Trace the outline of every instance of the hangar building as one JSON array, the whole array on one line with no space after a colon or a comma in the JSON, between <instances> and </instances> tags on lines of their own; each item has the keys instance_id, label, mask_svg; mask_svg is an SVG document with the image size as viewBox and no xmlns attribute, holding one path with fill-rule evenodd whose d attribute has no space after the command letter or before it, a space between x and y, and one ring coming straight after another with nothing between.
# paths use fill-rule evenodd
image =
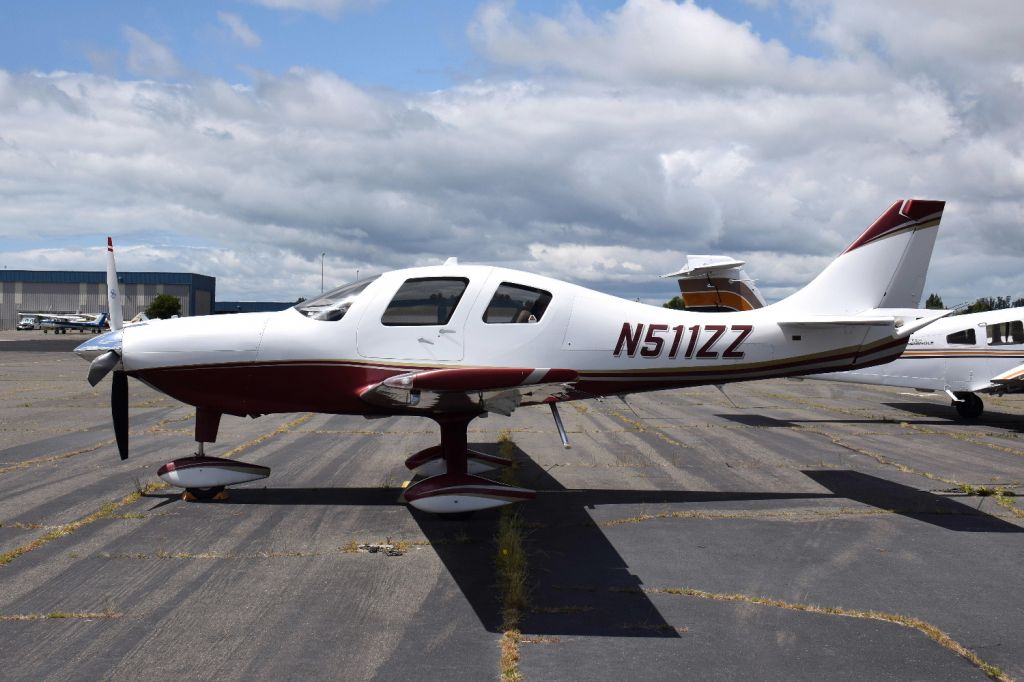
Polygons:
<instances>
[{"instance_id":1,"label":"hangar building","mask_svg":"<svg viewBox=\"0 0 1024 682\"><path fill-rule=\"evenodd\" d=\"M7 330L16 328L20 312L77 313L97 313L107 311L106 272L65 271L0 270L0 329ZM142 272L119 272L118 276L126 321L144 310L158 294L167 294L177 297L181 303L182 316L213 314L215 304L215 277L190 273Z\"/></svg>"}]
</instances>

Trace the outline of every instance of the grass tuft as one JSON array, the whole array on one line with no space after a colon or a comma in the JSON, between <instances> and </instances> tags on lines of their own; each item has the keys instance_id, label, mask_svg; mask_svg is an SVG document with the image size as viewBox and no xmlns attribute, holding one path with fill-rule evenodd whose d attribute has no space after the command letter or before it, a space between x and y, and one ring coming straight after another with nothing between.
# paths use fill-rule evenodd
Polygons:
<instances>
[{"instance_id":1,"label":"grass tuft","mask_svg":"<svg viewBox=\"0 0 1024 682\"><path fill-rule=\"evenodd\" d=\"M506 506L500 512L496 542L497 546L496 567L498 586L502 601L502 627L503 635L500 641L500 655L501 678L503 682L519 682L524 678L518 666L520 658L520 647L522 636L519 627L521 615L528 605L528 565L523 540L523 522L518 513ZM500 432L498 439L499 454L510 459L514 457L515 447L509 430L505 429ZM501 477L503 482L515 485L518 466L514 461L511 466L505 467Z\"/></svg>"},{"instance_id":2,"label":"grass tuft","mask_svg":"<svg viewBox=\"0 0 1024 682\"><path fill-rule=\"evenodd\" d=\"M8 614L0 614L0 621L27 621L50 620L107 620L120 618L123 614L107 609L103 611L99 612L71 612L57 611L46 613Z\"/></svg>"}]
</instances>

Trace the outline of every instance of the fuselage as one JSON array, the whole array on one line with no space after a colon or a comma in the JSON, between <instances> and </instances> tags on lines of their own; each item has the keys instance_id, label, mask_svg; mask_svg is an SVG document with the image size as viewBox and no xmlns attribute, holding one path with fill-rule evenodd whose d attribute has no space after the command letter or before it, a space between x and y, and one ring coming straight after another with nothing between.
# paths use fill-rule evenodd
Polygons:
<instances>
[{"instance_id":1,"label":"fuselage","mask_svg":"<svg viewBox=\"0 0 1024 682\"><path fill-rule=\"evenodd\" d=\"M903 351L907 339L895 339L886 327L827 326L795 329L780 324L774 306L733 313L693 313L640 304L535 274L487 266L447 265L391 271L367 283L338 314L328 314L331 303L276 312L173 319L126 326L121 332L123 370L129 374L186 403L228 414L257 414L299 411L364 414L379 411L358 398L362 389L396 375L420 369L455 367L508 368L560 368L577 370L579 379L563 399L570 399L862 367L893 360Z\"/></svg>"}]
</instances>

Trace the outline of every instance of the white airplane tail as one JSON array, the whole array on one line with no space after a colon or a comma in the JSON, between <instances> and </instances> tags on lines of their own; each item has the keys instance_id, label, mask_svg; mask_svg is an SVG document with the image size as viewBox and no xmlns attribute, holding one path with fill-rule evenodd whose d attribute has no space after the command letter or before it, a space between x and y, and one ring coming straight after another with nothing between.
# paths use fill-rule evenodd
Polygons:
<instances>
[{"instance_id":1,"label":"white airplane tail","mask_svg":"<svg viewBox=\"0 0 1024 682\"><path fill-rule=\"evenodd\" d=\"M945 202L914 199L896 201L837 258L807 286L773 306L780 311L792 311L804 316L851 316L879 309L910 309L919 307L926 275L937 233L933 228L939 225Z\"/></svg>"},{"instance_id":2,"label":"white airplane tail","mask_svg":"<svg viewBox=\"0 0 1024 682\"><path fill-rule=\"evenodd\" d=\"M107 253L107 288L108 306L110 321L110 329L115 331L120 330L123 326L123 314L121 298L119 292L115 260L113 251L112 238L108 236Z\"/></svg>"}]
</instances>

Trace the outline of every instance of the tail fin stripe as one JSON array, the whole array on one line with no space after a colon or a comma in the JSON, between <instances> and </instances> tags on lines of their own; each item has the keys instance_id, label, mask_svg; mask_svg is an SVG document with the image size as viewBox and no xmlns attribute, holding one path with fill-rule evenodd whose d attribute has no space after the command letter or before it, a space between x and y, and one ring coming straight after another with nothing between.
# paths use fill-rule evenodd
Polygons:
<instances>
[{"instance_id":1,"label":"tail fin stripe","mask_svg":"<svg viewBox=\"0 0 1024 682\"><path fill-rule=\"evenodd\" d=\"M945 202L940 201L912 200L896 201L842 253L848 253L869 243L898 234L909 229L936 226L942 213Z\"/></svg>"}]
</instances>

